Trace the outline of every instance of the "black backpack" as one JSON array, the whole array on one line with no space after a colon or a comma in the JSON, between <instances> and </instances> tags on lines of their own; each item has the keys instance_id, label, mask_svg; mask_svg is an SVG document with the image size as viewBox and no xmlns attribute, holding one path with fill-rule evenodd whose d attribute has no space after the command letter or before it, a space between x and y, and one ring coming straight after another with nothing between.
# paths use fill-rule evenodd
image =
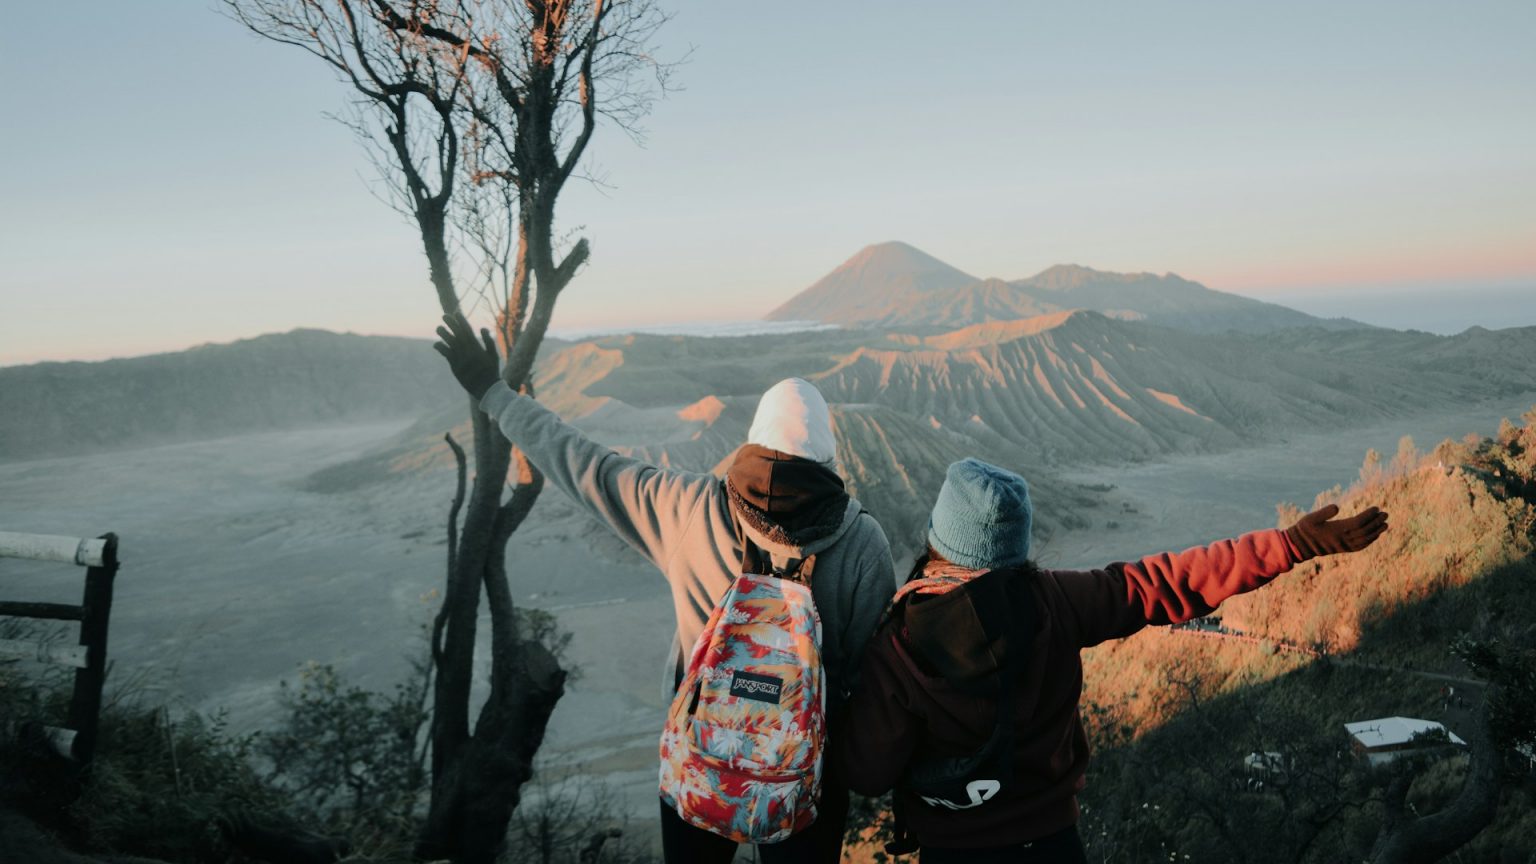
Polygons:
<instances>
[{"instance_id":1,"label":"black backpack","mask_svg":"<svg viewBox=\"0 0 1536 864\"><path fill-rule=\"evenodd\" d=\"M932 584L945 584L943 579L912 579L897 593L890 615L905 624L904 646L923 669L956 685L960 690L997 699L997 720L991 735L976 751L962 756L920 759L909 765L897 787L916 795L930 806L962 811L982 805L1012 786L1016 719L1008 709L1015 701L1018 679L1037 628L1033 596L1025 573L1014 569L986 572L940 594L918 594L917 589ZM916 851L916 841L907 830L901 795L893 798L895 840L886 846L890 855ZM979 638L958 643L949 636L958 633L975 633ZM998 670L994 675L976 676L983 663ZM995 661L998 651L1006 651L1000 665Z\"/></svg>"}]
</instances>

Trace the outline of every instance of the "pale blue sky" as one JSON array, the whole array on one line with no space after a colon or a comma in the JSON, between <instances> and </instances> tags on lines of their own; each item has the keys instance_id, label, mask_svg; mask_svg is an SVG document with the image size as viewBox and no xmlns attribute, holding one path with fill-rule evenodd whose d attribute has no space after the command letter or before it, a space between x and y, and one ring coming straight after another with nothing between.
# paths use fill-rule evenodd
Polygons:
<instances>
[{"instance_id":1,"label":"pale blue sky","mask_svg":"<svg viewBox=\"0 0 1536 864\"><path fill-rule=\"evenodd\" d=\"M601 132L590 152L615 189L572 188L560 209L566 226L585 225L594 260L562 300L555 325L570 328L758 317L869 243L900 238L977 276L1023 277L1065 261L1111 270L1172 271L1223 290L1295 303L1331 290L1334 302L1415 302L1431 284L1445 309L1445 293L1495 286L1513 305L1488 309L1486 326L1536 323L1536 196L1536 4L1528 2L1181 3L970 3L843 3L682 1L661 37L666 55L694 52L676 78L685 89L657 105L644 149L613 130ZM202 0L75 1L21 6L0 33L0 203L0 364L145 353L305 326L371 333L430 334L436 311L414 229L370 195L371 168L347 130L324 117L348 96L310 56L253 38Z\"/></svg>"}]
</instances>

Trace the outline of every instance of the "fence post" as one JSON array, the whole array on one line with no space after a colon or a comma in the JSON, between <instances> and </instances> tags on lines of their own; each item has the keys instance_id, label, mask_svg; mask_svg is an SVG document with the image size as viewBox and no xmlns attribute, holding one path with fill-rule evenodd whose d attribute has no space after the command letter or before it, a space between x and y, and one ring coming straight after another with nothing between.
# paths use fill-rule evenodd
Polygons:
<instances>
[{"instance_id":1,"label":"fence post","mask_svg":"<svg viewBox=\"0 0 1536 864\"><path fill-rule=\"evenodd\" d=\"M103 688L106 670L106 654L109 620L113 594L113 583L118 567L116 533L108 533L99 538L106 541L101 565L88 567L85 583L79 644L86 647L86 667L76 671L73 694L69 710L68 726L76 731L71 754L83 767L91 762L96 747Z\"/></svg>"}]
</instances>

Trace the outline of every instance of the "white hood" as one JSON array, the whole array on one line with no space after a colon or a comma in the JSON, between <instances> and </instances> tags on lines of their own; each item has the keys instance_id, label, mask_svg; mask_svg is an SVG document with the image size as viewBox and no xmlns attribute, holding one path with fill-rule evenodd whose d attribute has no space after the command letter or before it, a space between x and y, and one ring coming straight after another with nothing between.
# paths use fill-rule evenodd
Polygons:
<instances>
[{"instance_id":1,"label":"white hood","mask_svg":"<svg viewBox=\"0 0 1536 864\"><path fill-rule=\"evenodd\" d=\"M835 440L831 429L829 409L823 397L813 385L799 377L782 380L765 392L760 401L748 435L748 443L757 445L821 463L831 464L836 458Z\"/></svg>"}]
</instances>

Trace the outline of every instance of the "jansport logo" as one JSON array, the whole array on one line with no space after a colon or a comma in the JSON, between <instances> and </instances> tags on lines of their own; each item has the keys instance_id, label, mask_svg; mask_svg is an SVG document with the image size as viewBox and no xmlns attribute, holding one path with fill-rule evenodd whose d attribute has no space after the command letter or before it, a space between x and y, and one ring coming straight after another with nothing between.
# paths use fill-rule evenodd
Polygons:
<instances>
[{"instance_id":1,"label":"jansport logo","mask_svg":"<svg viewBox=\"0 0 1536 864\"><path fill-rule=\"evenodd\" d=\"M730 689L731 695L774 704L779 704L783 683L782 679L738 671L733 674Z\"/></svg>"}]
</instances>

